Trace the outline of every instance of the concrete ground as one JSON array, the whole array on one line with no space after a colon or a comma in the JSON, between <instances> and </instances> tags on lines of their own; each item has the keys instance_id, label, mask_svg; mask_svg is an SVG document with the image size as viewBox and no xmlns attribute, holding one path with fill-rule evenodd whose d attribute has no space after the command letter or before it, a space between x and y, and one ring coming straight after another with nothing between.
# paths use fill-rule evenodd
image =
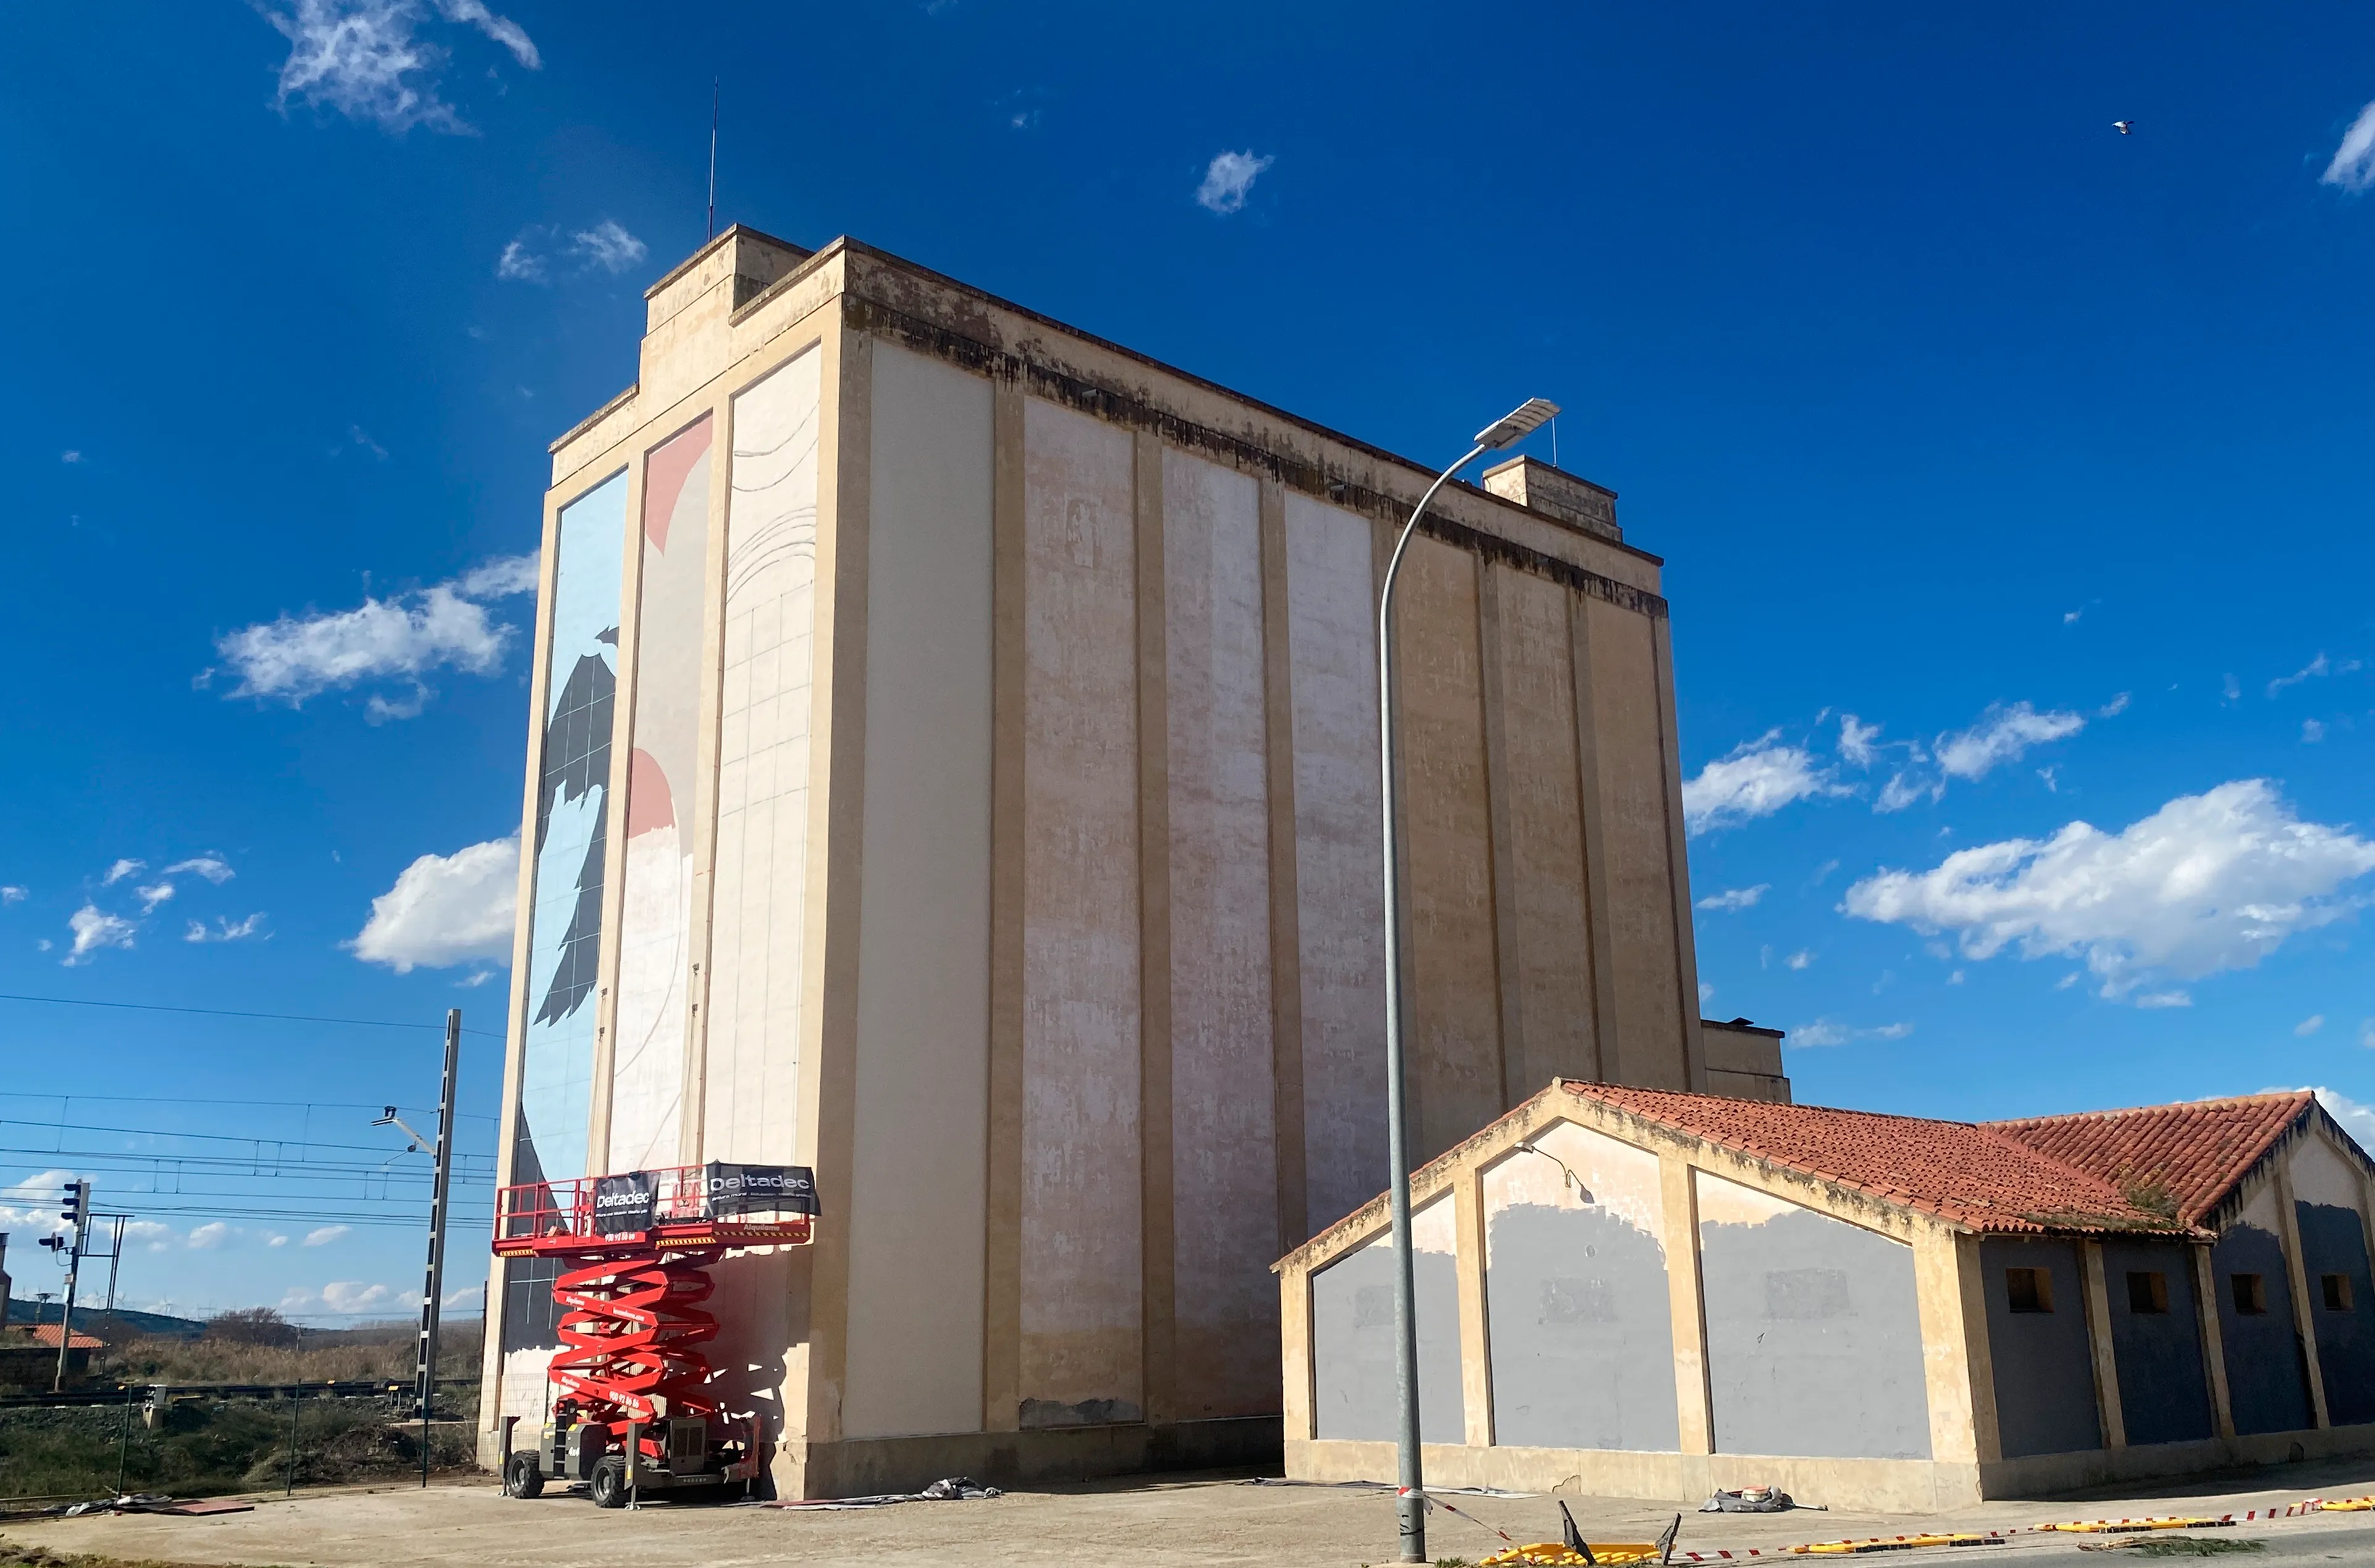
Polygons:
<instances>
[{"instance_id":1,"label":"concrete ground","mask_svg":"<svg viewBox=\"0 0 2375 1568\"><path fill-rule=\"evenodd\" d=\"M1397 1548L1391 1495L1383 1490L1253 1484L1230 1476L1150 1477L1013 1493L997 1500L909 1503L853 1513L655 1503L635 1512L604 1512L558 1491L532 1503L504 1500L490 1483L259 1499L254 1513L188 1518L131 1515L12 1522L0 1527L0 1563L13 1548L189 1564L571 1568L610 1562L725 1568L744 1564L867 1562L870 1568L940 1568L947 1564L1312 1565L1321 1568L1391 1562ZM2050 1520L2235 1512L2375 1492L2375 1460L2271 1468L2113 1497L1992 1503L1943 1516L1803 1511L1777 1515L1684 1515L1679 1550L1702 1553L1922 1531L2013 1529ZM1430 1519L1430 1555L1478 1560L1505 1545L1488 1524L1527 1542L1558 1538L1554 1499L1447 1498L1482 1525L1438 1511ZM2331 1514L2239 1526L2219 1539L2264 1542L2268 1555L2375 1565L2375 1514ZM1598 1541L1649 1540L1674 1515L1676 1504L1567 1497L1587 1536ZM2073 1556L2080 1538L2049 1534L1982 1550L1989 1558L2051 1553L2091 1568L2104 1558Z\"/></svg>"}]
</instances>

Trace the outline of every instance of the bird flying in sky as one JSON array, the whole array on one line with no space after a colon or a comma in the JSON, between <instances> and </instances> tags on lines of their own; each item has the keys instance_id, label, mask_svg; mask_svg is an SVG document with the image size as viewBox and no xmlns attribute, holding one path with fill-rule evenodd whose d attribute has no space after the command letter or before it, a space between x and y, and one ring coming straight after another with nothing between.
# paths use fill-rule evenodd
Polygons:
<instances>
[{"instance_id":1,"label":"bird flying in sky","mask_svg":"<svg viewBox=\"0 0 2375 1568\"><path fill-rule=\"evenodd\" d=\"M2133 123L2129 120L2122 119L2113 122L2113 128L2123 136L2131 134Z\"/></svg>"}]
</instances>

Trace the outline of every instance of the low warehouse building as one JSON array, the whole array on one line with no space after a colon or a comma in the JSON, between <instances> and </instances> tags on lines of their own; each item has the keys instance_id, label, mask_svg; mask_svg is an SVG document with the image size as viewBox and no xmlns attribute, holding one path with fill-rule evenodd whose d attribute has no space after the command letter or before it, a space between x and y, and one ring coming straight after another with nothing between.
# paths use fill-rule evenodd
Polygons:
<instances>
[{"instance_id":1,"label":"low warehouse building","mask_svg":"<svg viewBox=\"0 0 2375 1568\"><path fill-rule=\"evenodd\" d=\"M2369 1158L2307 1092L1980 1125L1559 1080L1412 1175L1422 1421L1428 1481L1670 1499L1764 1482L1824 1503L1915 1511L2245 1463L2375 1450L2375 1282L2369 1279ZM1317 1481L1391 1476L1396 1420L1390 1241L1382 1196L1281 1261L1288 1475Z\"/></svg>"}]
</instances>

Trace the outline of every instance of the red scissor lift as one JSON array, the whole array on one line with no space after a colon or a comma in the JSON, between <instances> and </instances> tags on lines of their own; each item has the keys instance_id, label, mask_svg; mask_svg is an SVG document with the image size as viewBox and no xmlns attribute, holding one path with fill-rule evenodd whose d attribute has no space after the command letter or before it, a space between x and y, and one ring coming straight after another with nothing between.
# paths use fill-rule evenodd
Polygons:
<instances>
[{"instance_id":1,"label":"red scissor lift","mask_svg":"<svg viewBox=\"0 0 2375 1568\"><path fill-rule=\"evenodd\" d=\"M532 1499L552 1480L585 1484L597 1506L621 1507L642 1491L748 1485L759 1472L762 1443L756 1418L735 1419L720 1404L703 1348L717 1333L716 1320L702 1306L714 1290L707 1268L733 1249L811 1243L815 1224L813 1182L799 1167L709 1165L680 1167L504 1187L500 1192L493 1251L502 1256L551 1258L561 1264L553 1296L563 1311L549 1375L557 1391L536 1449L506 1452L502 1474L506 1495Z\"/></svg>"}]
</instances>

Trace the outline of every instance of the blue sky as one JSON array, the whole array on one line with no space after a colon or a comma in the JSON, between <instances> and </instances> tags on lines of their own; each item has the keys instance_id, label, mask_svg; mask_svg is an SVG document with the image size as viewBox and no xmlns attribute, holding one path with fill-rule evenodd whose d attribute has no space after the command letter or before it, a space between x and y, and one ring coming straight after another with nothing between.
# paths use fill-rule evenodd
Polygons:
<instances>
[{"instance_id":1,"label":"blue sky","mask_svg":"<svg viewBox=\"0 0 2375 1568\"><path fill-rule=\"evenodd\" d=\"M0 992L419 1024L408 1030L5 1000L0 1196L82 1169L146 1216L124 1267L127 1296L197 1309L264 1301L322 1318L400 1310L416 1281L420 1159L372 1114L433 1103L442 1011L498 1027L506 837L518 822L528 599L516 560L534 547L547 442L632 380L643 288L702 241L710 83L722 81L719 215L811 245L846 232L1413 457L1435 457L1526 395L1559 400L1559 461L1619 490L1628 536L1668 559L1707 1010L1787 1027L1801 1099L1972 1118L2312 1084L2375 1101L2375 1000L2359 905L2375 887L2375 548L2369 525L2375 16L2347 6L1989 8L1518 6L1481 34L1463 7L1208 5L1192 20L1126 7L940 0L815 11L430 0L210 0L113 11L16 6L0 14L0 193L19 237L0 257L15 314L0 421L16 485L0 608L25 677L2 689ZM500 1042L468 1036L463 1146L491 1150ZM22 1211L18 1293L54 1284Z\"/></svg>"}]
</instances>

